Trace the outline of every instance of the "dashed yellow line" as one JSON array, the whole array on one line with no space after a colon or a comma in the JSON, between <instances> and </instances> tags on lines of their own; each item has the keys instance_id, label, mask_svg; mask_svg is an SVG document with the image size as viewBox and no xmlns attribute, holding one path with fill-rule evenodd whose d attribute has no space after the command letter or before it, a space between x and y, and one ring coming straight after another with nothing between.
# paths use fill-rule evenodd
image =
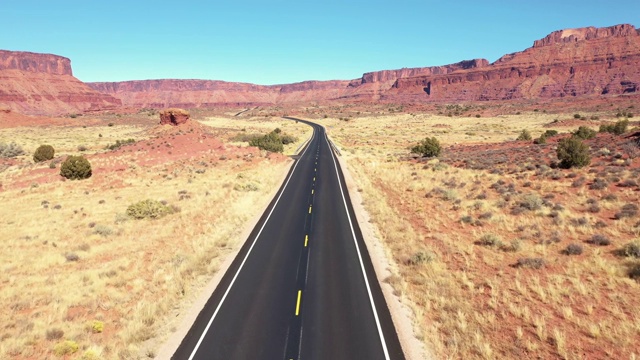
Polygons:
<instances>
[{"instance_id":1,"label":"dashed yellow line","mask_svg":"<svg viewBox=\"0 0 640 360\"><path fill-rule=\"evenodd\" d=\"M308 243L308 235L305 236L305 241L304 246L307 247Z\"/></svg>"},{"instance_id":2,"label":"dashed yellow line","mask_svg":"<svg viewBox=\"0 0 640 360\"><path fill-rule=\"evenodd\" d=\"M313 179L314 183L316 181L316 177L314 177Z\"/></svg>"},{"instance_id":3,"label":"dashed yellow line","mask_svg":"<svg viewBox=\"0 0 640 360\"><path fill-rule=\"evenodd\" d=\"M314 192L314 189L312 189L311 193L313 196Z\"/></svg>"},{"instance_id":4,"label":"dashed yellow line","mask_svg":"<svg viewBox=\"0 0 640 360\"><path fill-rule=\"evenodd\" d=\"M310 204L308 213L311 214L312 208L312 207Z\"/></svg>"},{"instance_id":5,"label":"dashed yellow line","mask_svg":"<svg viewBox=\"0 0 640 360\"><path fill-rule=\"evenodd\" d=\"M302 291L300 290L299 289L298 294L296 308L295 315L298 316L299 314L301 298Z\"/></svg>"}]
</instances>

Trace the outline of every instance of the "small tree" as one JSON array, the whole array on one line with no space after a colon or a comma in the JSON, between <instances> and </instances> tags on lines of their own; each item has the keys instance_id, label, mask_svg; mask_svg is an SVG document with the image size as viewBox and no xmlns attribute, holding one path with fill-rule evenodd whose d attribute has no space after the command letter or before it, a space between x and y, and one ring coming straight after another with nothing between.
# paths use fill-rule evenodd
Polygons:
<instances>
[{"instance_id":1,"label":"small tree","mask_svg":"<svg viewBox=\"0 0 640 360\"><path fill-rule=\"evenodd\" d=\"M569 137L571 138L566 138L559 141L557 151L557 156L560 161L560 167L567 168L575 167L580 168L589 165L590 163L589 147L576 137Z\"/></svg>"},{"instance_id":2,"label":"small tree","mask_svg":"<svg viewBox=\"0 0 640 360\"><path fill-rule=\"evenodd\" d=\"M596 135L596 131L588 127L584 126L581 126L572 134L576 137L580 139L591 139L595 137Z\"/></svg>"},{"instance_id":3,"label":"small tree","mask_svg":"<svg viewBox=\"0 0 640 360\"><path fill-rule=\"evenodd\" d=\"M532 137L530 133L527 129L523 129L516 140L524 140L528 141L532 139Z\"/></svg>"},{"instance_id":4,"label":"small tree","mask_svg":"<svg viewBox=\"0 0 640 360\"><path fill-rule=\"evenodd\" d=\"M442 149L440 144L438 140L434 137L430 138L425 138L419 143L411 149L412 152L421 154L424 157L436 157L440 155Z\"/></svg>"},{"instance_id":5,"label":"small tree","mask_svg":"<svg viewBox=\"0 0 640 360\"><path fill-rule=\"evenodd\" d=\"M69 156L62 164L60 174L64 177L71 180L80 179L85 179L91 177L92 173L91 164L87 159L82 156Z\"/></svg>"},{"instance_id":6,"label":"small tree","mask_svg":"<svg viewBox=\"0 0 640 360\"><path fill-rule=\"evenodd\" d=\"M599 132L607 132L618 135L622 135L623 134L627 131L629 122L626 118L625 120L620 120L613 124L605 125L604 124L600 126Z\"/></svg>"},{"instance_id":7,"label":"small tree","mask_svg":"<svg viewBox=\"0 0 640 360\"><path fill-rule=\"evenodd\" d=\"M36 150L33 156L33 160L38 163L39 162L41 162L51 160L54 158L55 151L53 147L50 145L40 145Z\"/></svg>"}]
</instances>

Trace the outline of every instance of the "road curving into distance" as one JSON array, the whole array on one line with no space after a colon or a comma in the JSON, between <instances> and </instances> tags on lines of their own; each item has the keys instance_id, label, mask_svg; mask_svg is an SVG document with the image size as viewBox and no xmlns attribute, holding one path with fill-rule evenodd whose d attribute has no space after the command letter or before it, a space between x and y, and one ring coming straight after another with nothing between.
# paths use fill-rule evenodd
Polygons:
<instances>
[{"instance_id":1,"label":"road curving into distance","mask_svg":"<svg viewBox=\"0 0 640 360\"><path fill-rule=\"evenodd\" d=\"M378 282L352 208L342 172L323 127L300 119L287 118L308 124L314 128L313 136L292 167L284 183L243 246L172 358L176 360L191 359L344 360L401 360L404 356L390 314Z\"/></svg>"}]
</instances>

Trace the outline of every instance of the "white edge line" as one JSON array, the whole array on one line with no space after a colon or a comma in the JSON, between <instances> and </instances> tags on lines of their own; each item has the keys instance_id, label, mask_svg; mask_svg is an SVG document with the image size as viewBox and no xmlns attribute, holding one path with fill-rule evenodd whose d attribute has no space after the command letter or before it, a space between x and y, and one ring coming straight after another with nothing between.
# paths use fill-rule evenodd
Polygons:
<instances>
[{"instance_id":1,"label":"white edge line","mask_svg":"<svg viewBox=\"0 0 640 360\"><path fill-rule=\"evenodd\" d=\"M372 295L368 279L355 233L351 218L349 212L344 193L340 179L336 161L327 136L325 131L325 139L330 148L332 158L336 172L343 201L349 222L354 242L357 252L365 282L369 298L372 308L377 328L379 334L385 357L385 359L390 360L390 358L377 312Z\"/></svg>"},{"instance_id":2,"label":"white edge line","mask_svg":"<svg viewBox=\"0 0 640 360\"><path fill-rule=\"evenodd\" d=\"M197 343L188 360L192 360L194 357L215 318L237 278L258 239L269 220L279 201L289 183L290 180L294 173L296 168L300 161L298 160L286 181L284 186L272 208L260 229L258 233L255 237L243 260L220 301ZM302 154L301 159L310 147L308 146ZM311 142L316 135L315 127L314 132L310 142Z\"/></svg>"}]
</instances>

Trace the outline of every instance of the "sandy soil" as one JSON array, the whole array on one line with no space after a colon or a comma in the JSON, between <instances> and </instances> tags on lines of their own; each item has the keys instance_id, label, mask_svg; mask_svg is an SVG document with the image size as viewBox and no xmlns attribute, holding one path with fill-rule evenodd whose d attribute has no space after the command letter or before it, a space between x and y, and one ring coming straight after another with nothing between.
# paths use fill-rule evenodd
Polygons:
<instances>
[{"instance_id":1,"label":"sandy soil","mask_svg":"<svg viewBox=\"0 0 640 360\"><path fill-rule=\"evenodd\" d=\"M2 292L0 305L9 310L1 317L0 358L25 359L63 358L150 358L156 355L162 341L175 331L197 297L227 263L246 238L248 226L268 203L292 162L287 156L263 152L228 140L242 131L230 119L225 126L209 127L196 122L180 127L156 126L157 120L146 114L133 113L63 119L64 125L56 124L53 120L9 115L11 122L0 130L0 140L13 139L25 149L25 155L4 160L0 172L0 199L5 205L0 211L0 238L4 250L0 258ZM131 220L125 214L127 206L146 198L162 200L174 209L175 213L158 220ZM59 175L60 163L68 155L81 153L92 163L93 177L80 181L66 181ZM306 130L285 120L259 118L249 122L257 124L256 132L281 127L301 139L285 149L297 148L305 139ZM30 154L42 143L52 144L56 150L54 161L34 164ZM132 141L111 151L104 147L128 138Z\"/></svg>"}]
</instances>

